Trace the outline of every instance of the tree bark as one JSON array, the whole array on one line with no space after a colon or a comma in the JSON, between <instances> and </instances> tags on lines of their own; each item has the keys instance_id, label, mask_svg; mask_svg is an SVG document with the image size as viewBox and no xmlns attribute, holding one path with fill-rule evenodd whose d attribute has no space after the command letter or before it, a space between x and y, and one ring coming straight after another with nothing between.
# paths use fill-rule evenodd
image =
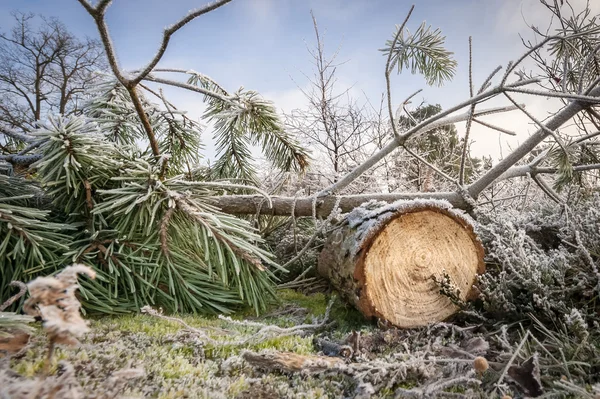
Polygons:
<instances>
[{"instance_id":1,"label":"tree bark","mask_svg":"<svg viewBox=\"0 0 600 399\"><path fill-rule=\"evenodd\" d=\"M318 262L318 272L328 279L346 301L354 306L367 318L375 318L384 324L404 328L418 327L446 319L460 309L455 302L469 300L476 291L474 287L477 275L484 272L484 250L477 238L467 217L452 209L449 203L441 201L402 201L374 208L362 207L350 213L340 227L331 234L326 242ZM446 293L440 293L443 286Z\"/></svg>"},{"instance_id":2,"label":"tree bark","mask_svg":"<svg viewBox=\"0 0 600 399\"><path fill-rule=\"evenodd\" d=\"M300 217L313 215L313 197L283 197L275 196L271 197L272 207L265 198L259 195L226 195L211 198L211 203L227 214L257 214L281 216L293 216ZM425 193L417 192L415 193L380 193L353 195L341 196L339 207L343 213L349 212L370 200L392 202L402 199L410 200L423 199L431 199L446 200L455 207L461 209L468 209L468 204L457 192L437 192ZM324 196L316 200L316 217L327 217L331 212L337 200L335 196Z\"/></svg>"}]
</instances>

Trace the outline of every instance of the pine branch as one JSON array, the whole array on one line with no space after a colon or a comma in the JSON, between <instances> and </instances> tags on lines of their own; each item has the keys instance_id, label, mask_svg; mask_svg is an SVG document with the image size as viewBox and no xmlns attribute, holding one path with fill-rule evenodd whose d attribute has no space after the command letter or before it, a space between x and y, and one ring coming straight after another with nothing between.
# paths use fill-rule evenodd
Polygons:
<instances>
[{"instance_id":1,"label":"pine branch","mask_svg":"<svg viewBox=\"0 0 600 399\"><path fill-rule=\"evenodd\" d=\"M23 155L13 154L7 155L0 155L0 159L15 165L29 166L42 159L42 155L40 154Z\"/></svg>"},{"instance_id":2,"label":"pine branch","mask_svg":"<svg viewBox=\"0 0 600 399\"><path fill-rule=\"evenodd\" d=\"M0 126L0 133L12 139L27 143L30 143L35 140L29 135L17 132L13 130L3 127Z\"/></svg>"},{"instance_id":3,"label":"pine branch","mask_svg":"<svg viewBox=\"0 0 600 399\"><path fill-rule=\"evenodd\" d=\"M236 97L231 97L212 90L207 89L190 84L162 78L159 78L153 75L149 75L144 78L145 80L168 85L170 86L177 87L196 92L223 102L228 104L234 106L240 107L241 105L234 101Z\"/></svg>"},{"instance_id":4,"label":"pine branch","mask_svg":"<svg viewBox=\"0 0 600 399\"><path fill-rule=\"evenodd\" d=\"M381 50L385 54L392 54L391 61L389 65L390 69L397 66L399 74L405 68L410 68L413 74L419 72L425 77L426 81L429 85L442 85L446 80L450 80L454 75L457 64L455 60L451 58L453 53L445 50L444 46L445 38L438 29L431 31L431 26L427 27L423 22L412 36L408 31L404 33L404 24L400 27L392 40L386 43L387 47Z\"/></svg>"},{"instance_id":5,"label":"pine branch","mask_svg":"<svg viewBox=\"0 0 600 399\"><path fill-rule=\"evenodd\" d=\"M388 108L389 116L394 136L399 137L392 109L392 104L391 81L390 77L392 66L391 68L392 58L394 53L389 50L385 68L386 89ZM392 41L390 45L390 49L394 48L404 30L404 28L410 17L413 11L415 6L413 4L403 22L397 30L397 32Z\"/></svg>"}]
</instances>

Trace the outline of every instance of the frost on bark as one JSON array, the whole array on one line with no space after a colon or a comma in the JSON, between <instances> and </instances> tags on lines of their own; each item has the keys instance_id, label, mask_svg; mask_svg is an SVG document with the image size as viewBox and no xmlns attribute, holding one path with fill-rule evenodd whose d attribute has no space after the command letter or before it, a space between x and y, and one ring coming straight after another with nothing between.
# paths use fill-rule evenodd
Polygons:
<instances>
[{"instance_id":1,"label":"frost on bark","mask_svg":"<svg viewBox=\"0 0 600 399\"><path fill-rule=\"evenodd\" d=\"M474 292L473 288L477 275L484 272L484 250L474 231L469 217L451 208L449 202L433 200L399 201L389 204L378 202L369 202L351 212L335 231L330 235L319 258L319 273L328 279L344 298L368 318L375 318L384 323L403 328L417 327L448 318L459 309L455 302L468 300ZM452 296L447 293L449 286Z\"/></svg>"}]
</instances>

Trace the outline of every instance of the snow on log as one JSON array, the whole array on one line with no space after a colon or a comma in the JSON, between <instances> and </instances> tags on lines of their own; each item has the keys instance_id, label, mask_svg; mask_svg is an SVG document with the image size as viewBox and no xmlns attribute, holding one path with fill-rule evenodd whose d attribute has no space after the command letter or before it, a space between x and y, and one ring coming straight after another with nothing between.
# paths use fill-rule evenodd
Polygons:
<instances>
[{"instance_id":1,"label":"snow on log","mask_svg":"<svg viewBox=\"0 0 600 399\"><path fill-rule=\"evenodd\" d=\"M437 200L401 200L390 204L370 201L350 212L340 225L329 237L320 255L318 267L320 274L328 279L344 298L368 318L376 318L387 324L403 328L412 328L443 320L457 312L458 308L447 295L443 295L437 282L445 278L457 289L452 291L463 301L468 300L473 293L473 286L478 275L484 271L484 250L474 231L470 217L452 208L449 202Z\"/></svg>"}]
</instances>

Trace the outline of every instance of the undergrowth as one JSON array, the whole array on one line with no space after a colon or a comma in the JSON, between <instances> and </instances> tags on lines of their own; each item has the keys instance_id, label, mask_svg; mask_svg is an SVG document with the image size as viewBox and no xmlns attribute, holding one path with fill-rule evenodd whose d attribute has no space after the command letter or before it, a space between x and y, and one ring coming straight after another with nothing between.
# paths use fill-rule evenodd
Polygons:
<instances>
[{"instance_id":1,"label":"undergrowth","mask_svg":"<svg viewBox=\"0 0 600 399\"><path fill-rule=\"evenodd\" d=\"M279 303L270 307L259 318L250 312L241 312L231 318L190 315L168 315L177 319L164 319L160 313L91 318L90 331L76 348L58 348L48 368L48 378L71 378L81 386L81 397L98 397L108 383L128 370L143 370L143 375L136 375L120 384L119 394L131 397L175 398L184 397L226 398L437 398L521 398L528 397L596 399L600 393L600 274L597 269L600 253L600 199L595 199L571 207L541 204L526 211L497 210L478 213L477 232L486 249L487 273L480 278L478 299L465 305L452 319L416 329L402 330L381 328L335 298L333 293L304 294L291 290L278 290ZM4 373L17 373L19 379L38 378L43 373L47 338L38 327L26 350L3 361ZM249 361L248 353L265 358L287 353L305 356L307 362L298 369L261 367ZM331 367L318 363L331 358L340 359Z\"/></svg>"}]
</instances>

